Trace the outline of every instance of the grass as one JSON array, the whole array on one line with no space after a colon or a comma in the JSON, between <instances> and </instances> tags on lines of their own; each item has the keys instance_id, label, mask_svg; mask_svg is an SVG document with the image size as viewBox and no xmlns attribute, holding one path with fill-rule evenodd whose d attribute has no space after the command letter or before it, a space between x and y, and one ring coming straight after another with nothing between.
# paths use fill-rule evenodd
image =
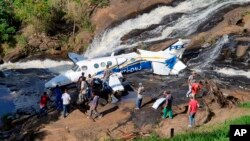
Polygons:
<instances>
[{"instance_id":1,"label":"grass","mask_svg":"<svg viewBox=\"0 0 250 141\"><path fill-rule=\"evenodd\" d=\"M242 102L244 103L240 103L239 106L239 107L244 108L250 108L250 102Z\"/></svg>"},{"instance_id":2,"label":"grass","mask_svg":"<svg viewBox=\"0 0 250 141\"><path fill-rule=\"evenodd\" d=\"M228 141L229 139L229 131L230 125L243 125L250 124L250 116L242 116L242 117L232 120L226 121L225 123L209 127L208 126L208 130L204 129L203 131L200 131L200 128L199 128L194 131L192 131L185 133L177 135L170 139L165 138L161 138L155 134L153 134L149 137L145 138L136 139L136 141L215 141L213 140L220 141ZM248 103L248 106L250 106L250 103Z\"/></svg>"}]
</instances>

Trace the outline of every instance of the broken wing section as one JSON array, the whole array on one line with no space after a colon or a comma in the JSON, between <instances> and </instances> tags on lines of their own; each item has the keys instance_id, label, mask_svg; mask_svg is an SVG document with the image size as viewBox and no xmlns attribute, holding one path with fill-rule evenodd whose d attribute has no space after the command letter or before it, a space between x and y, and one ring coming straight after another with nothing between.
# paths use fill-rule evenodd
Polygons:
<instances>
[{"instance_id":1,"label":"broken wing section","mask_svg":"<svg viewBox=\"0 0 250 141\"><path fill-rule=\"evenodd\" d=\"M110 76L109 81L109 85L112 89L114 92L120 91L124 91L124 86L122 84L120 79L123 77L121 73L119 72L120 73L115 73Z\"/></svg>"}]
</instances>

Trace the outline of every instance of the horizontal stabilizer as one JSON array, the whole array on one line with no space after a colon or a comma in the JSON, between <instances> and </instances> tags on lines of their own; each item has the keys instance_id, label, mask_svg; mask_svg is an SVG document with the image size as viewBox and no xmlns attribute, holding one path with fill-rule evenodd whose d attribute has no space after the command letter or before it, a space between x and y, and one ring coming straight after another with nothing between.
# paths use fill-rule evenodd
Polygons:
<instances>
[{"instance_id":1,"label":"horizontal stabilizer","mask_svg":"<svg viewBox=\"0 0 250 141\"><path fill-rule=\"evenodd\" d=\"M74 53L70 52L71 53L68 53L69 60L70 59L75 63L82 60L86 60L87 58L81 55Z\"/></svg>"}]
</instances>

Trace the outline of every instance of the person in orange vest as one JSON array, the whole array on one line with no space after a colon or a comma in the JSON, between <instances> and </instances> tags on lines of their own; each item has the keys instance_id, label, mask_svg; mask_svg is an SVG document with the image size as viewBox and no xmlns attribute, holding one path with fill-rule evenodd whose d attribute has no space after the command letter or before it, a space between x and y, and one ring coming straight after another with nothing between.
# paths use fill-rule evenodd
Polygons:
<instances>
[{"instance_id":1,"label":"person in orange vest","mask_svg":"<svg viewBox=\"0 0 250 141\"><path fill-rule=\"evenodd\" d=\"M200 93L200 92L202 89L203 85L202 81L199 81L198 84L195 80L194 84L193 82L191 87L192 95L192 96L195 100L195 98L198 93Z\"/></svg>"}]
</instances>

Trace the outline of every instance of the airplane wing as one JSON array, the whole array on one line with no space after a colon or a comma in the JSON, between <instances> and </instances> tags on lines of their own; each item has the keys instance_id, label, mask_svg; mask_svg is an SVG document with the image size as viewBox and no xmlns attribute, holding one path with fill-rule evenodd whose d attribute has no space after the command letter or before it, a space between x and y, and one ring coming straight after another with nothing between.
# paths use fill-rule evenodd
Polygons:
<instances>
[{"instance_id":1,"label":"airplane wing","mask_svg":"<svg viewBox=\"0 0 250 141\"><path fill-rule=\"evenodd\" d=\"M75 63L82 60L86 60L87 58L81 55L71 52L69 53L68 54L69 59L70 59Z\"/></svg>"},{"instance_id":2,"label":"airplane wing","mask_svg":"<svg viewBox=\"0 0 250 141\"><path fill-rule=\"evenodd\" d=\"M122 74L120 73L115 73L111 75L109 79L109 85L112 89L114 91L124 91L124 89L123 85L122 85L120 80L118 79L122 77Z\"/></svg>"}]
</instances>

